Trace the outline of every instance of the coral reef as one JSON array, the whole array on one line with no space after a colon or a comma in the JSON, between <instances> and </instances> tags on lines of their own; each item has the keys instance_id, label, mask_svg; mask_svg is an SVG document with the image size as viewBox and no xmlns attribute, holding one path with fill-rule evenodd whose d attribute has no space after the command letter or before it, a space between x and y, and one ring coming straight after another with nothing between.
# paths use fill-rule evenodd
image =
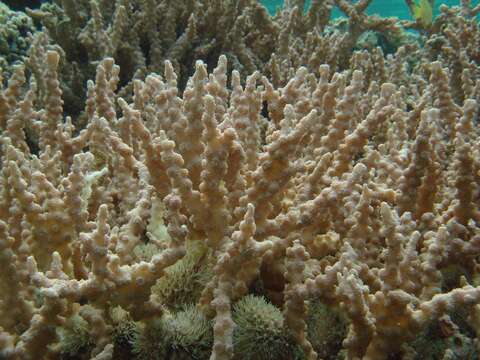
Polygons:
<instances>
[{"instance_id":1,"label":"coral reef","mask_svg":"<svg viewBox=\"0 0 480 360\"><path fill-rule=\"evenodd\" d=\"M315 359L477 359L480 324L480 245L479 28L475 17L480 10L464 0L458 8L446 8L427 26L418 21L408 23L364 14L370 1L314 1L306 14L301 13L304 1L291 1L272 19L256 1L203 1L182 3L167 1L61 1L46 4L29 14L48 29L32 35L27 57L0 81L0 359L212 359L310 360ZM386 56L380 47L354 48L365 33L399 34L403 27L423 28L419 36ZM348 15L343 33L328 25L329 13L335 5Z\"/></svg>"},{"instance_id":2,"label":"coral reef","mask_svg":"<svg viewBox=\"0 0 480 360\"><path fill-rule=\"evenodd\" d=\"M62 60L61 75L64 91L68 91L69 96L65 101L65 109L70 115L78 114L85 99L79 95L86 93L79 86L95 75L96 64L106 57L112 57L120 67L119 92L124 96L131 91L132 79L143 79L149 72L161 72L165 60L171 61L176 71L179 88L183 90L197 60L203 60L211 70L221 54L227 56L230 71L236 69L245 77L257 70L267 75L271 74L274 86L284 85L293 74L289 70L305 64L315 74L320 64L328 63L333 70L342 70L347 67L354 46L366 31L380 38L377 42L392 51L404 42L405 33L395 20L366 15L365 11L369 2L364 1L354 6L345 0L334 0L347 17L345 25L328 24L334 1L314 1L306 14L300 11L304 6L304 0L287 2L282 10L274 17L270 17L265 8L255 0L238 1L210 0L193 1L147 0L89 1L56 0L42 4L40 8L27 12L35 22L46 29L52 44L59 44L65 53Z\"/></svg>"},{"instance_id":3,"label":"coral reef","mask_svg":"<svg viewBox=\"0 0 480 360\"><path fill-rule=\"evenodd\" d=\"M27 53L30 44L29 33L35 32L35 28L32 19L24 13L13 11L2 2L0 2L0 69L7 74L11 74L12 68L16 62L23 60Z\"/></svg>"}]
</instances>

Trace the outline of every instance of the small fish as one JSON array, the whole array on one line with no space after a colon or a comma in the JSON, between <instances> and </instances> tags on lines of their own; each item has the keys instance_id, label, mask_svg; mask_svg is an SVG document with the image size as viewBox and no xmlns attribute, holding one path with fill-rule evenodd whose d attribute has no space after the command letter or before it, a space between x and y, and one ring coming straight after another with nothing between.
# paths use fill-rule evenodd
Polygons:
<instances>
[{"instance_id":1,"label":"small fish","mask_svg":"<svg viewBox=\"0 0 480 360\"><path fill-rule=\"evenodd\" d=\"M419 2L411 0L406 0L407 4L409 7L415 20L419 21L423 27L428 27L432 24L433 18L433 8L434 0L419 0Z\"/></svg>"}]
</instances>

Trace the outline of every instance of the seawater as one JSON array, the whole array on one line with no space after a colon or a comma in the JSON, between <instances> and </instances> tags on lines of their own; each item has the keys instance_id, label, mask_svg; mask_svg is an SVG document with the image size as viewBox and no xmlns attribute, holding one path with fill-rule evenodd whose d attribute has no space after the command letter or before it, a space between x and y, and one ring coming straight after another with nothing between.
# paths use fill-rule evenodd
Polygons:
<instances>
[{"instance_id":1,"label":"seawater","mask_svg":"<svg viewBox=\"0 0 480 360\"><path fill-rule=\"evenodd\" d=\"M401 19L410 19L411 17L409 10L404 0L373 0L367 11L370 14L377 14L383 17L397 17ZM276 9L282 6L284 0L261 0L271 14L274 14ZM459 0L450 0L438 1L435 1L435 14L438 14L438 10L441 4L445 4L449 6L459 6L460 2ZM341 12L336 9L333 14L333 17L337 17L342 16ZM480 0L473 0L471 4L475 5L479 4ZM311 1L307 0L307 7Z\"/></svg>"}]
</instances>

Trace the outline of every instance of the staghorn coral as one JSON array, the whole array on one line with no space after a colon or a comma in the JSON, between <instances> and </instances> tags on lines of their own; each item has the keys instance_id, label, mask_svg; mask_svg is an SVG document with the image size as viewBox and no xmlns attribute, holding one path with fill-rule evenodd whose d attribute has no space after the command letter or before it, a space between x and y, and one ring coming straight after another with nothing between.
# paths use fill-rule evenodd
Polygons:
<instances>
[{"instance_id":1,"label":"staghorn coral","mask_svg":"<svg viewBox=\"0 0 480 360\"><path fill-rule=\"evenodd\" d=\"M265 8L256 0L239 1L235 0L222 1L218 0L186 1L156 0L76 1L55 0L44 4L38 9L28 11L29 15L37 25L45 28L44 32L37 34L33 47L39 42L47 43L46 33L52 45L60 45L65 54L61 68L62 87L66 95L66 112L76 116L81 112L86 82L94 76L97 63L106 57L113 57L121 69L119 86L123 97L132 90L132 79L144 79L149 72L161 72L165 60L171 60L177 74L179 88L183 90L197 60L202 60L210 69L214 68L218 57L223 54L227 56L229 68L239 71L244 78L257 70L272 77L272 81L275 86L285 85L297 67L306 66L315 74L320 64L329 64L334 71L346 69L355 44L364 42L362 35L367 34L378 37L375 43L393 51L406 42L405 33L394 19L385 19L365 14L370 1L365 1L355 5L343 0L313 1L306 14L301 11L304 7L304 1L288 1L275 17L270 17ZM346 26L329 24L330 14L336 5L347 17Z\"/></svg>"},{"instance_id":2,"label":"staghorn coral","mask_svg":"<svg viewBox=\"0 0 480 360\"><path fill-rule=\"evenodd\" d=\"M27 54L27 51L30 45L30 39L28 35L36 31L32 19L22 12L9 10L9 7L2 2L0 5L0 67L5 72L11 75L13 65L18 62L24 59Z\"/></svg>"},{"instance_id":3,"label":"staghorn coral","mask_svg":"<svg viewBox=\"0 0 480 360\"><path fill-rule=\"evenodd\" d=\"M344 68L337 67L348 55L339 51L334 67L326 63L313 69L286 62L267 78L255 67L246 79L239 70L228 71L229 57L221 55L210 72L205 62L197 61L183 91L174 61L165 61L162 75L152 72L131 80L131 94L122 85L122 68L110 56L100 60L87 86L81 119L65 116L64 93L59 77L65 53L38 37L26 61L32 73L25 72L25 65L19 65L0 89L0 267L0 352L5 359L54 359L65 355L93 359L144 358L213 359L252 358L273 359L361 358L367 360L423 357L427 340L437 357L474 357L478 350L480 296L478 257L480 253L478 94L478 66L473 47L479 35L462 38L469 73L459 77L447 54L455 48L454 36L436 54L431 46L405 45L385 58L381 50L353 52ZM351 34L358 37L370 20L362 15L369 1L359 1L354 5L338 0L337 5L362 21ZM456 24L464 17L472 25L468 1L451 12L450 32L466 35ZM283 36L302 32L299 22L289 20L291 28ZM289 2L290 20L299 14ZM89 29L96 36L108 36L99 29ZM332 339L325 324L339 337ZM377 27L393 23L379 20Z\"/></svg>"}]
</instances>

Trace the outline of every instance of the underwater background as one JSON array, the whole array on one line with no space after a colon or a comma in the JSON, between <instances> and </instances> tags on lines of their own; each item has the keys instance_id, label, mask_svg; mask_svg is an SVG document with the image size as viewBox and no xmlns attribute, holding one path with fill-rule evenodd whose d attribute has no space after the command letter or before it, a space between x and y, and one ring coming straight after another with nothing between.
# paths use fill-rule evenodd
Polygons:
<instances>
[{"instance_id":1,"label":"underwater background","mask_svg":"<svg viewBox=\"0 0 480 360\"><path fill-rule=\"evenodd\" d=\"M368 7L367 13L380 15L384 17L397 17L401 19L410 19L410 14L408 8L405 3L405 0L373 0L372 4ZM265 5L271 14L274 14L276 9L282 6L284 0L262 0L261 2ZM435 1L435 14L438 14L440 5L445 4L449 6L455 6L460 5L460 0L450 0L438 1ZM333 14L333 17L341 16L341 13L336 9ZM480 0L473 0L471 4L476 5L480 2ZM306 7L311 2L307 0Z\"/></svg>"}]
</instances>

